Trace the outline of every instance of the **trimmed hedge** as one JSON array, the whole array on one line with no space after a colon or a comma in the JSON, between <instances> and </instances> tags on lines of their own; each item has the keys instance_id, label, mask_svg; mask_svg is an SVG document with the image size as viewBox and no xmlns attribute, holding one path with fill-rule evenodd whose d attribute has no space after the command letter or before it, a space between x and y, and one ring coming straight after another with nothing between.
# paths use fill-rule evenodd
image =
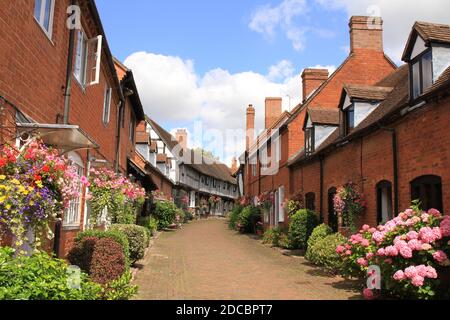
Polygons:
<instances>
[{"instance_id":1,"label":"trimmed hedge","mask_svg":"<svg viewBox=\"0 0 450 320\"><path fill-rule=\"evenodd\" d=\"M85 237L69 252L68 259L71 264L78 266L82 270L90 275L91 279L95 282L104 285L120 278L128 269L127 259L124 254L122 245L110 238L106 237L102 238L92 237Z\"/></svg>"},{"instance_id":2,"label":"trimmed hedge","mask_svg":"<svg viewBox=\"0 0 450 320\"><path fill-rule=\"evenodd\" d=\"M237 227L239 217L243 209L242 206L236 205L231 212L229 219L229 227L230 229L235 230Z\"/></svg>"},{"instance_id":3,"label":"trimmed hedge","mask_svg":"<svg viewBox=\"0 0 450 320\"><path fill-rule=\"evenodd\" d=\"M133 263L144 258L145 253L145 249L148 247L150 239L149 239L147 231L145 227L134 225L123 225L117 224L115 225L111 225L110 230L122 233L127 237L128 242L129 246L130 260Z\"/></svg>"},{"instance_id":4,"label":"trimmed hedge","mask_svg":"<svg viewBox=\"0 0 450 320\"><path fill-rule=\"evenodd\" d=\"M256 226L259 221L261 221L261 213L259 208L252 206L246 206L241 212L238 219L238 227L239 227L246 233L255 233L256 229Z\"/></svg>"},{"instance_id":5,"label":"trimmed hedge","mask_svg":"<svg viewBox=\"0 0 450 320\"><path fill-rule=\"evenodd\" d=\"M309 254L308 253L307 259L311 262L319 266L323 267L332 272L337 273L342 269L343 263L341 257L337 254L336 250L337 246L343 243L347 240L345 237L338 233L329 235L324 238L320 239L311 246L308 250Z\"/></svg>"},{"instance_id":6,"label":"trimmed hedge","mask_svg":"<svg viewBox=\"0 0 450 320\"><path fill-rule=\"evenodd\" d=\"M15 252L12 248L0 247L0 300L96 300L101 297L102 287L90 280L86 273L81 273L80 284L81 290L69 286L70 283L68 265L64 260L56 259L43 252L34 254L30 257L20 255L15 257Z\"/></svg>"},{"instance_id":7,"label":"trimmed hedge","mask_svg":"<svg viewBox=\"0 0 450 320\"><path fill-rule=\"evenodd\" d=\"M262 240L264 244L268 244L274 246L274 247L278 247L282 233L281 229L278 227L267 230L267 231L264 232L263 239L264 240Z\"/></svg>"},{"instance_id":8,"label":"trimmed hedge","mask_svg":"<svg viewBox=\"0 0 450 320\"><path fill-rule=\"evenodd\" d=\"M75 239L76 243L80 243L84 238L91 238L93 237L101 239L104 238L108 238L112 239L118 243L122 246L123 252L127 260L127 265L130 265L130 252L128 238L124 233L112 230L105 231L99 230L85 230L87 231L80 232Z\"/></svg>"},{"instance_id":9,"label":"trimmed hedge","mask_svg":"<svg viewBox=\"0 0 450 320\"><path fill-rule=\"evenodd\" d=\"M292 249L306 249L308 244L309 237L318 224L318 220L317 216L315 212L304 209L298 211L290 217L290 221L289 230L288 234L291 241Z\"/></svg>"},{"instance_id":10,"label":"trimmed hedge","mask_svg":"<svg viewBox=\"0 0 450 320\"><path fill-rule=\"evenodd\" d=\"M173 202L165 201L156 201L154 215L158 221L158 229L160 230L169 228L170 226L171 225L175 222L178 211L179 210Z\"/></svg>"},{"instance_id":11,"label":"trimmed hedge","mask_svg":"<svg viewBox=\"0 0 450 320\"><path fill-rule=\"evenodd\" d=\"M309 260L309 256L311 252L310 248L314 246L318 241L328 236L329 235L333 234L333 230L327 225L325 224L321 224L314 229L310 237L307 242L308 246L305 257Z\"/></svg>"}]
</instances>

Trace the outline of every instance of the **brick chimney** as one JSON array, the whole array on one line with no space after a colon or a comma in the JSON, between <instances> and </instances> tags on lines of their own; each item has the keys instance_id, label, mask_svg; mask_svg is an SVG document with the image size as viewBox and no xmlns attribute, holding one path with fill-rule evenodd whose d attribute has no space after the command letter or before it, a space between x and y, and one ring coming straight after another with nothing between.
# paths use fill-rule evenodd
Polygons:
<instances>
[{"instance_id":1,"label":"brick chimney","mask_svg":"<svg viewBox=\"0 0 450 320\"><path fill-rule=\"evenodd\" d=\"M376 51L383 52L383 21L381 17L357 16L351 17L349 25L350 29L350 50L353 54L355 50L364 49L374 50Z\"/></svg>"},{"instance_id":2,"label":"brick chimney","mask_svg":"<svg viewBox=\"0 0 450 320\"><path fill-rule=\"evenodd\" d=\"M239 167L238 166L238 162L236 157L233 157L231 167L231 169L233 173L237 171Z\"/></svg>"},{"instance_id":3,"label":"brick chimney","mask_svg":"<svg viewBox=\"0 0 450 320\"><path fill-rule=\"evenodd\" d=\"M246 119L246 150L250 150L248 149L253 145L254 141L254 137L255 131L254 133L255 125L255 110L252 105L248 105L250 106L247 108Z\"/></svg>"},{"instance_id":4,"label":"brick chimney","mask_svg":"<svg viewBox=\"0 0 450 320\"><path fill-rule=\"evenodd\" d=\"M187 149L187 141L188 137L187 130L185 129L178 129L176 132L175 137L178 142L184 151L185 150Z\"/></svg>"},{"instance_id":5,"label":"brick chimney","mask_svg":"<svg viewBox=\"0 0 450 320\"><path fill-rule=\"evenodd\" d=\"M282 98L274 97L269 97L265 99L265 129L267 129L271 127L277 119L281 116L282 110Z\"/></svg>"},{"instance_id":6,"label":"brick chimney","mask_svg":"<svg viewBox=\"0 0 450 320\"><path fill-rule=\"evenodd\" d=\"M317 89L328 79L329 75L329 71L326 69L316 69L308 68L303 71L302 75L303 95L303 104L307 100L310 95Z\"/></svg>"}]
</instances>

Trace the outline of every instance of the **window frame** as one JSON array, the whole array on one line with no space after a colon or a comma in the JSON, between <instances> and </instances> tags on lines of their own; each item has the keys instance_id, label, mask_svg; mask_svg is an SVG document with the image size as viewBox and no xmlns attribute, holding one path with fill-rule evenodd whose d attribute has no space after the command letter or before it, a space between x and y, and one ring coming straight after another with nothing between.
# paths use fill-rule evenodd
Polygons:
<instances>
[{"instance_id":1,"label":"window frame","mask_svg":"<svg viewBox=\"0 0 450 320\"><path fill-rule=\"evenodd\" d=\"M429 88L424 89L423 63L424 57L429 54L431 55L430 63L431 67L431 87L434 82L433 67L433 55L432 50L433 49L429 48L424 51L411 60L409 64L409 70L410 92L410 100L415 101L419 99L423 94L425 90ZM414 93L414 78L413 67L418 64L419 68L419 75L420 93L415 98Z\"/></svg>"},{"instance_id":2,"label":"window frame","mask_svg":"<svg viewBox=\"0 0 450 320\"><path fill-rule=\"evenodd\" d=\"M435 186L433 187L439 186L439 189L429 190L427 191L432 192L431 197L428 202L436 202L436 205L433 207L441 212L444 212L444 202L442 189L443 181L442 177L435 175L423 175L416 178L410 182L411 192L410 191L411 197L411 201L417 200L421 200L422 209L426 211L432 208L425 205L420 197L423 196L423 189L417 190L417 188L423 188L428 185ZM416 194L419 193L419 195Z\"/></svg>"},{"instance_id":3,"label":"window frame","mask_svg":"<svg viewBox=\"0 0 450 320\"><path fill-rule=\"evenodd\" d=\"M111 114L111 108L112 92L112 88L108 85L106 85L105 90L104 99L103 114L102 121L104 125L104 126L108 126L110 122ZM106 120L106 115L108 116ZM108 101L108 106L107 104Z\"/></svg>"},{"instance_id":4,"label":"window frame","mask_svg":"<svg viewBox=\"0 0 450 320\"><path fill-rule=\"evenodd\" d=\"M75 78L80 86L84 89L88 86L86 84L88 57L88 46L89 38L82 27L79 31L78 29L77 38L75 52L75 60L73 73ZM81 58L80 74L76 74L76 68L78 57L78 53L81 37L82 39L81 45L83 43Z\"/></svg>"},{"instance_id":5,"label":"window frame","mask_svg":"<svg viewBox=\"0 0 450 320\"><path fill-rule=\"evenodd\" d=\"M50 41L52 41L53 29L54 16L55 4L55 0L45 0L41 0L41 5L39 15L40 13L39 19L36 15L36 7L37 3L36 0L33 2L35 2L33 16L35 20L43 31ZM47 4L49 1L52 3L51 4L49 12L48 31L46 28L44 24L45 24L45 16L46 12Z\"/></svg>"}]
</instances>

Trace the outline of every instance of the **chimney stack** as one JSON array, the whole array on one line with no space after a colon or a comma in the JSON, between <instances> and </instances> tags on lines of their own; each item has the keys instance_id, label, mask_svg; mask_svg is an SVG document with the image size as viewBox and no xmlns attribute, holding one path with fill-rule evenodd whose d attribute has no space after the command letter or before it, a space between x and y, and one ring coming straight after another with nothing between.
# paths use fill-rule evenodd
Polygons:
<instances>
[{"instance_id":1,"label":"chimney stack","mask_svg":"<svg viewBox=\"0 0 450 320\"><path fill-rule=\"evenodd\" d=\"M175 137L176 135L176 139L183 150L186 150L187 148L187 141L188 137L187 130L185 129L178 129L176 132Z\"/></svg>"},{"instance_id":2,"label":"chimney stack","mask_svg":"<svg viewBox=\"0 0 450 320\"><path fill-rule=\"evenodd\" d=\"M309 96L323 84L328 79L329 75L329 71L326 69L318 69L308 68L303 71L302 75L303 95L303 104L307 100Z\"/></svg>"},{"instance_id":3,"label":"chimney stack","mask_svg":"<svg viewBox=\"0 0 450 320\"><path fill-rule=\"evenodd\" d=\"M246 119L246 150L250 150L248 149L253 145L254 141L255 117L255 110L252 105L248 105L250 106L247 108Z\"/></svg>"},{"instance_id":4,"label":"chimney stack","mask_svg":"<svg viewBox=\"0 0 450 320\"><path fill-rule=\"evenodd\" d=\"M383 21L381 17L359 16L352 16L349 23L350 31L350 50L352 54L357 50L361 49L372 50L383 52Z\"/></svg>"},{"instance_id":5,"label":"chimney stack","mask_svg":"<svg viewBox=\"0 0 450 320\"><path fill-rule=\"evenodd\" d=\"M233 157L232 162L231 169L234 174L238 169L239 168L238 166L238 162L236 157Z\"/></svg>"},{"instance_id":6,"label":"chimney stack","mask_svg":"<svg viewBox=\"0 0 450 320\"><path fill-rule=\"evenodd\" d=\"M269 97L265 99L265 129L266 129L270 128L281 115L282 111L282 98L274 97Z\"/></svg>"}]
</instances>

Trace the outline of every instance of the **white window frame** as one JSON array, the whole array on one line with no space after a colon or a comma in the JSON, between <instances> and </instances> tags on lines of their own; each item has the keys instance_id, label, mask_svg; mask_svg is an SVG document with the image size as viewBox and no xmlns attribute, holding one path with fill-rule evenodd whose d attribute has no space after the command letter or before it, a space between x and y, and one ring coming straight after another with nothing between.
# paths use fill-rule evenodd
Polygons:
<instances>
[{"instance_id":1,"label":"white window frame","mask_svg":"<svg viewBox=\"0 0 450 320\"><path fill-rule=\"evenodd\" d=\"M75 200L71 200L69 203L69 207L64 212L63 227L68 228L81 228L81 212L82 206L83 190L82 185L80 180L79 185L80 197ZM68 156L70 161L73 165L77 167L79 176L84 175L84 165L82 160L80 156L75 152L71 152Z\"/></svg>"},{"instance_id":2,"label":"white window frame","mask_svg":"<svg viewBox=\"0 0 450 320\"><path fill-rule=\"evenodd\" d=\"M285 187L283 186L281 186L278 191L278 197L279 195L278 204L278 222L284 222L285 220L285 211L283 207L283 204L285 196Z\"/></svg>"},{"instance_id":3,"label":"white window frame","mask_svg":"<svg viewBox=\"0 0 450 320\"><path fill-rule=\"evenodd\" d=\"M75 63L73 72L75 77L80 85L84 88L90 86L95 85L100 83L100 70L101 62L102 42L103 38L102 35L89 39L86 33L82 27L78 32L77 36L76 51ZM95 63L91 67L89 63L90 59L90 47L95 47ZM91 70L95 77L88 79L88 75L91 75ZM77 67L79 64L79 72Z\"/></svg>"},{"instance_id":4,"label":"white window frame","mask_svg":"<svg viewBox=\"0 0 450 320\"><path fill-rule=\"evenodd\" d=\"M103 123L105 126L109 124L110 120L111 110L111 103L112 93L112 89L111 87L107 85L105 89L104 101L103 114Z\"/></svg>"},{"instance_id":5,"label":"white window frame","mask_svg":"<svg viewBox=\"0 0 450 320\"><path fill-rule=\"evenodd\" d=\"M48 38L52 41L53 24L54 14L55 0L41 0L41 6L39 12L39 17L36 16L36 7L37 3L36 0L35 1L35 9L33 14L34 18ZM49 2L50 2L49 15L48 29L46 29L45 24L44 26L45 20L45 16L47 13L46 9Z\"/></svg>"}]
</instances>

